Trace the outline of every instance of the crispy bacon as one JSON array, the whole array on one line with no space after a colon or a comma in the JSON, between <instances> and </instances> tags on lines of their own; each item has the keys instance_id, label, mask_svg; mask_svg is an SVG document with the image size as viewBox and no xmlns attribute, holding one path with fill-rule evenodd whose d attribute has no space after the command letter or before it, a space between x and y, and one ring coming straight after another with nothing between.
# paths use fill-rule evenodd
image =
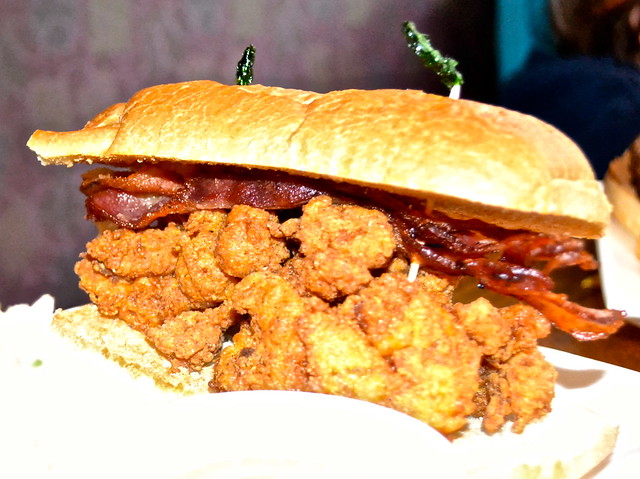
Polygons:
<instances>
[{"instance_id":1,"label":"crispy bacon","mask_svg":"<svg viewBox=\"0 0 640 479\"><path fill-rule=\"evenodd\" d=\"M594 340L604 338L618 330L623 324L624 313L620 311L603 309L602 310L583 307L567 299L566 295L553 293L548 291L533 291L516 297L537 309L555 325L560 329L570 334L578 340Z\"/></svg>"},{"instance_id":2,"label":"crispy bacon","mask_svg":"<svg viewBox=\"0 0 640 479\"><path fill-rule=\"evenodd\" d=\"M113 172L110 176L104 168L98 173L87 173L83 178L81 189L87 196L86 205L89 218L95 221L109 220L122 227L133 229L147 228L158 219L171 215L188 213L198 209L229 209L238 204L244 204L258 208L274 210L295 208L304 205L312 198L324 193L300 181L292 179L285 181L270 175L258 175L254 178L245 178L225 169L217 169L213 171L191 168L180 173L184 176L177 181L177 171L167 171L153 165L134 172L125 177L122 172Z\"/></svg>"},{"instance_id":3,"label":"crispy bacon","mask_svg":"<svg viewBox=\"0 0 640 479\"><path fill-rule=\"evenodd\" d=\"M401 248L407 256L429 270L451 276L473 276L482 285L496 292L514 297L541 311L555 326L581 340L597 339L613 333L623 324L624 312L584 308L568 300L565 295L554 293L550 273L558 267L575 265L587 270L597 268L596 260L584 249L584 241L565 236L537 234L525 231L511 231L475 221L456 221L436 213L429 214L413 208L412 202L399 196L367 188L299 177L280 172L252 171L248 178L245 170L219 167L176 166L168 164L139 166L131 171L117 171L101 168L85 174L81 189L87 196L86 205L89 218L98 221L109 220L122 227L134 229L151 227L155 221L172 215L189 213L198 209L229 209L238 203L269 210L291 209L304 205L313 197L326 194L345 202L353 202L381 210L387 214L401 241Z\"/></svg>"},{"instance_id":4,"label":"crispy bacon","mask_svg":"<svg viewBox=\"0 0 640 479\"><path fill-rule=\"evenodd\" d=\"M94 190L102 190L107 188L120 190L133 194L167 195L169 196L178 194L185 184L182 176L176 172L154 165L145 165L133 171L117 171L105 168L96 168L84 174L81 189L89 197Z\"/></svg>"},{"instance_id":5,"label":"crispy bacon","mask_svg":"<svg viewBox=\"0 0 640 479\"><path fill-rule=\"evenodd\" d=\"M170 214L185 213L189 211L186 207L181 209L179 202L173 201L170 196L145 194L134 194L114 188L95 191L86 201L87 210L93 213L93 217L97 220L102 221L108 220L121 226L134 229L147 226L156 219Z\"/></svg>"}]
</instances>

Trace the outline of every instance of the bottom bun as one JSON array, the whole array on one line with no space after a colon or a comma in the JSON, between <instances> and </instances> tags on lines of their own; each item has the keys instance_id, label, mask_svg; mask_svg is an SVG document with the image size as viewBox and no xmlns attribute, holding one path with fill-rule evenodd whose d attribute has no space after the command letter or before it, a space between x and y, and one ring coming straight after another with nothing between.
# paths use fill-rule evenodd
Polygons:
<instances>
[{"instance_id":1,"label":"bottom bun","mask_svg":"<svg viewBox=\"0 0 640 479\"><path fill-rule=\"evenodd\" d=\"M502 432L489 436L482 431L480 420L471 419L469 426L452 443L445 461L450 469L449 477L515 478L576 478L589 477L605 464L615 445L618 433L618 428L596 413L575 405L563 402L558 396L554 402L554 410L542 420L529 425L522 434L511 433L507 424ZM144 335L132 329L123 322L102 316L94 305L86 305L77 308L56 312L52 324L53 330L82 348L95 351L125 368L135 377L152 378L159 389L172 391L181 395L190 395L208 392L208 380L212 377L211 367L196 373L185 370L171 370L170 365L145 339ZM206 467L191 477L206 477L197 474L212 472Z\"/></svg>"},{"instance_id":2,"label":"bottom bun","mask_svg":"<svg viewBox=\"0 0 640 479\"><path fill-rule=\"evenodd\" d=\"M631 232L636 240L636 247L635 252L636 256L640 258L640 199L634 187L631 182L631 175L629 169L631 151L628 151L620 157L612 161L606 174L604 180L605 191L609 199L613 206L613 215L622 225L626 229Z\"/></svg>"},{"instance_id":3,"label":"bottom bun","mask_svg":"<svg viewBox=\"0 0 640 479\"><path fill-rule=\"evenodd\" d=\"M187 395L209 392L208 383L213 374L211 365L196 373L182 368L172 371L170 362L159 354L147 341L144 335L122 321L101 315L95 305L88 304L76 308L58 311L54 314L52 325L54 331L73 342L83 349L95 351L125 368L136 378L151 378L159 389Z\"/></svg>"}]
</instances>

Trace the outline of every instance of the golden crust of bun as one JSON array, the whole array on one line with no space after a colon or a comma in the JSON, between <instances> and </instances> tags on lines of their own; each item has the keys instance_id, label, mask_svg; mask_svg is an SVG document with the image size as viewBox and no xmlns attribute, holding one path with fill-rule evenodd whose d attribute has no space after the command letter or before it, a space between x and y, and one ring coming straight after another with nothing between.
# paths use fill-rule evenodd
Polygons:
<instances>
[{"instance_id":1,"label":"golden crust of bun","mask_svg":"<svg viewBox=\"0 0 640 479\"><path fill-rule=\"evenodd\" d=\"M207 80L151 87L135 94L128 103L114 105L76 132L35 131L28 143L44 164L72 164L78 162L116 163L163 160L237 165L250 168L274 169L375 187L429 201L429 206L457 218L476 218L508 228L525 228L548 233L562 232L585 237L600 237L609 219L610 208L583 153L570 139L549 125L527 115L468 100L455 100L414 90L345 90L322 94L257 85L228 86Z\"/></svg>"},{"instance_id":2,"label":"golden crust of bun","mask_svg":"<svg viewBox=\"0 0 640 479\"><path fill-rule=\"evenodd\" d=\"M597 414L572 404L554 404L554 410L542 420L528 425L523 434L514 434L507 428L489 437L481 430L480 421L472 418L469 428L454 440L451 452L455 461L460 461L463 477L538 478L575 478L582 477L607 458L614 449L619 428ZM171 371L170 366L145 340L142 334L134 330L122 321L101 315L94 305L85 305L77 308L57 311L51 326L58 334L82 348L96 352L126 368L135 377L151 377L160 390L179 394L179 395L208 393L207 382L213 376L212 368L208 367L197 373L189 373L185 371Z\"/></svg>"},{"instance_id":3,"label":"golden crust of bun","mask_svg":"<svg viewBox=\"0 0 640 479\"><path fill-rule=\"evenodd\" d=\"M604 181L605 192L613 206L613 215L622 225L626 229L636 238L636 248L635 253L640 259L640 199L636 191L631 182L631 176L629 168L631 151L629 149L620 157L612 161L605 176Z\"/></svg>"}]
</instances>

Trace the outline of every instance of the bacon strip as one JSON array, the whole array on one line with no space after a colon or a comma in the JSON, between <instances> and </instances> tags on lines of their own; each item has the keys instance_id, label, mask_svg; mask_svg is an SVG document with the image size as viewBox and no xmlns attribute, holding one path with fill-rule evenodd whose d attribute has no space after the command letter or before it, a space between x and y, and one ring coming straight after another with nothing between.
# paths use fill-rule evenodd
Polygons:
<instances>
[{"instance_id":1,"label":"bacon strip","mask_svg":"<svg viewBox=\"0 0 640 479\"><path fill-rule=\"evenodd\" d=\"M151 226L157 219L176 214L185 214L198 209L229 209L238 204L244 204L258 208L274 210L295 208L304 205L312 198L326 193L313 188L301 181L282 181L272 177L243 178L223 170L216 170L216 173L197 170L187 174L177 182L174 172L168 173L154 166L134 172L127 177L118 172L108 175L105 169L100 169L99 173L87 173L83 178L81 189L87 196L86 205L89 218L95 221L109 220L122 227L133 229L142 229Z\"/></svg>"},{"instance_id":2,"label":"bacon strip","mask_svg":"<svg viewBox=\"0 0 640 479\"><path fill-rule=\"evenodd\" d=\"M482 285L501 294L512 296L540 310L555 326L581 340L599 339L613 333L623 325L624 312L614 310L597 310L582 307L568 300L566 296L552 292L553 282L548 274L558 267L576 265L586 270L597 268L597 262L584 248L584 241L564 236L545 235L522 231L511 231L473 221L458 221L412 209L411 202L398 196L375 190L302 178L278 172L253 171L249 179L238 170L218 167L177 167L170 165L145 165L128 172L99 169L84 175L81 189L87 196L86 205L89 218L96 221L109 220L122 227L136 229L151 227L155 221L171 215L186 214L198 209L229 209L238 204L273 210L301 207L315 196L330 195L343 201L359 203L385 212L396 230L405 254L425 268L435 272L452 276L473 276ZM542 271L535 267L540 263L545 263Z\"/></svg>"},{"instance_id":3,"label":"bacon strip","mask_svg":"<svg viewBox=\"0 0 640 479\"><path fill-rule=\"evenodd\" d=\"M537 309L555 325L575 338L581 341L602 339L617 331L623 324L624 312L613 310L602 310L587 308L581 306L568 300L566 295L547 292L532 292L528 294L516 297Z\"/></svg>"}]
</instances>

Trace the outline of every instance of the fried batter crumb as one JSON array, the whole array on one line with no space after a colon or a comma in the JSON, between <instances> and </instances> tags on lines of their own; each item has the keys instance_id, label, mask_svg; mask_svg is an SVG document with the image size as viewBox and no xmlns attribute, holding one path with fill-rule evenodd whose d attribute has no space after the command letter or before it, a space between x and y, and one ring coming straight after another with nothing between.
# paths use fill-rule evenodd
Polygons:
<instances>
[{"instance_id":1,"label":"fried batter crumb","mask_svg":"<svg viewBox=\"0 0 640 479\"><path fill-rule=\"evenodd\" d=\"M87 255L104 266L108 270L115 275L132 280L143 276L164 276L172 274L175 269L182 239L182 231L173 224L161 231L153 229L136 232L126 229L106 230L96 239L87 245ZM139 257L144 257L146 261L140 261Z\"/></svg>"},{"instance_id":2,"label":"fried batter crumb","mask_svg":"<svg viewBox=\"0 0 640 479\"><path fill-rule=\"evenodd\" d=\"M371 270L382 268L390 262L396 248L393 230L384 213L354 205L333 205L330 197L322 196L311 200L303 209L302 218L287 221L282 228L284 234L299 241L300 245L298 255L290 264L308 291L328 301L352 294L372 280Z\"/></svg>"},{"instance_id":3,"label":"fried batter crumb","mask_svg":"<svg viewBox=\"0 0 640 479\"><path fill-rule=\"evenodd\" d=\"M228 305L224 304L216 308L210 308L203 311L187 311L167 320L159 327L150 328L147 335L151 343L172 362L174 367L185 366L198 371L205 365L211 363L222 346L223 338L223 333L234 321L233 312Z\"/></svg>"},{"instance_id":4,"label":"fried batter crumb","mask_svg":"<svg viewBox=\"0 0 640 479\"><path fill-rule=\"evenodd\" d=\"M220 234L215 250L222 271L231 276L242 278L255 271L278 269L281 265L290 255L283 238L279 231L279 224L275 214L259 209L240 205L234 206L227 217L226 224Z\"/></svg>"},{"instance_id":5,"label":"fried batter crumb","mask_svg":"<svg viewBox=\"0 0 640 479\"><path fill-rule=\"evenodd\" d=\"M185 226L186 233L183 237L175 274L181 290L188 297L192 304L192 309L204 309L214 306L229 297L237 279L227 274L222 270L219 259L215 252L219 236L226 220L227 215L219 211L201 211L191 214Z\"/></svg>"},{"instance_id":6,"label":"fried batter crumb","mask_svg":"<svg viewBox=\"0 0 640 479\"><path fill-rule=\"evenodd\" d=\"M212 387L217 390L270 389L285 390L307 390L306 357L304 347L297 333L297 320L311 312L310 304L296 293L293 287L281 277L268 272L257 272L246 277L236 287L232 301L235 309L241 314L249 315L252 320L248 323L244 323L239 333L234 336L233 345L223 350L212 382Z\"/></svg>"}]
</instances>

